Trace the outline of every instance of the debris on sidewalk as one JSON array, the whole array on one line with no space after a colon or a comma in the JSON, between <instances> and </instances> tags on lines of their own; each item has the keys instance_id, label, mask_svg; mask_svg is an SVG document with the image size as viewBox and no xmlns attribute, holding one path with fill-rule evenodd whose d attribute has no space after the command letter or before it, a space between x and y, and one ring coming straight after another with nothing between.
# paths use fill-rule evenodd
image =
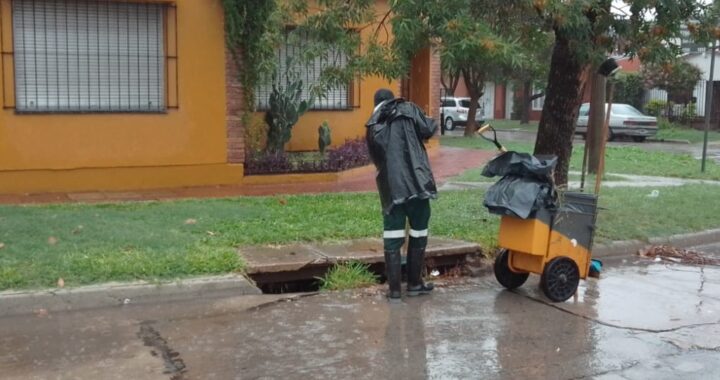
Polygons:
<instances>
[{"instance_id":1,"label":"debris on sidewalk","mask_svg":"<svg viewBox=\"0 0 720 380\"><path fill-rule=\"evenodd\" d=\"M677 263L700 265L716 265L720 266L720 259L714 258L702 252L691 250L682 249L666 245L653 245L639 250L638 255L645 258L650 258L656 261L665 261Z\"/></svg>"},{"instance_id":2,"label":"debris on sidewalk","mask_svg":"<svg viewBox=\"0 0 720 380\"><path fill-rule=\"evenodd\" d=\"M591 259L591 261L589 269L589 276L595 278L599 278L601 273L603 264L601 260L595 259Z\"/></svg>"}]
</instances>

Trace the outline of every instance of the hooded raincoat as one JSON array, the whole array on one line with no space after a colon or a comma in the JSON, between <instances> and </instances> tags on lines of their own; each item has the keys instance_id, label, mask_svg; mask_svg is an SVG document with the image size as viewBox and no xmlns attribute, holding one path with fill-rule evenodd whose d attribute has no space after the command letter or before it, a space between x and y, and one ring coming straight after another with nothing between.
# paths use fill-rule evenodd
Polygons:
<instances>
[{"instance_id":1,"label":"hooded raincoat","mask_svg":"<svg viewBox=\"0 0 720 380\"><path fill-rule=\"evenodd\" d=\"M366 125L367 129L366 136L370 157L377 169L376 181L384 214L388 215L394 206L402 204L413 199L428 199L437 197L437 188L432 174L428 157L423 141L433 136L438 126L433 119L426 117L420 108L411 102L407 102L402 99L394 99L378 105Z\"/></svg>"}]
</instances>

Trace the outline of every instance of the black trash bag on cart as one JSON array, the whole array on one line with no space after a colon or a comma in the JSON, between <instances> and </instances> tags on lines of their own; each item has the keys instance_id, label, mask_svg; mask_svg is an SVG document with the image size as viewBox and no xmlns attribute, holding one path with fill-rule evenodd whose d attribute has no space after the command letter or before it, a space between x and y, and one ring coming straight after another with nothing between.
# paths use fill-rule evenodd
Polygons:
<instances>
[{"instance_id":1,"label":"black trash bag on cart","mask_svg":"<svg viewBox=\"0 0 720 380\"><path fill-rule=\"evenodd\" d=\"M557 161L557 157L538 157L525 153L511 152L503 153L489 162L483 170L482 175L488 177L500 176L504 177L489 188L485 195L484 204L492 214L509 215L524 219L532 217L536 211L542 208L553 210L557 208L557 194L554 184L552 174Z\"/></svg>"}]
</instances>

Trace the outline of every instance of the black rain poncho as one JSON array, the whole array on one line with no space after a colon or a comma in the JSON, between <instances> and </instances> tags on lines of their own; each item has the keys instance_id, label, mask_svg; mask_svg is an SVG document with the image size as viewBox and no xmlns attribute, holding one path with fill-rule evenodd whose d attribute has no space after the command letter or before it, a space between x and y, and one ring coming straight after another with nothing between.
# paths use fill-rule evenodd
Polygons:
<instances>
[{"instance_id":1,"label":"black rain poncho","mask_svg":"<svg viewBox=\"0 0 720 380\"><path fill-rule=\"evenodd\" d=\"M394 206L404 203L412 199L428 199L437 197L437 190L423 141L433 136L437 127L436 121L425 116L421 109L412 103L399 99L380 103L366 124L367 129L366 136L370 157L377 169L376 181L384 214L389 214Z\"/></svg>"},{"instance_id":2,"label":"black rain poncho","mask_svg":"<svg viewBox=\"0 0 720 380\"><path fill-rule=\"evenodd\" d=\"M555 209L557 205L557 195L552 177L552 173L557 161L556 157L542 159L526 153L506 152L496 157L487 164L482 173L485 177L504 176L489 188L485 195L484 204L490 212L495 214L515 216L524 219L531 217L539 208Z\"/></svg>"}]
</instances>

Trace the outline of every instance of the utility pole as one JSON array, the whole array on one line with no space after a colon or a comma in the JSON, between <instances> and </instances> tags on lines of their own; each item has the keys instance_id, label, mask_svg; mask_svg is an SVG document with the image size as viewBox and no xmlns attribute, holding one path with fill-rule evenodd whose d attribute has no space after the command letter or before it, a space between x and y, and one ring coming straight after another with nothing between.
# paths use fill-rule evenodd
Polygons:
<instances>
[{"instance_id":1,"label":"utility pole","mask_svg":"<svg viewBox=\"0 0 720 380\"><path fill-rule=\"evenodd\" d=\"M600 160L601 148L605 134L603 129L604 125L606 109L606 90L607 78L599 73L594 73L592 77L591 98L588 119L588 125L586 133L586 144L588 151L588 173L597 173L600 165Z\"/></svg>"},{"instance_id":2,"label":"utility pole","mask_svg":"<svg viewBox=\"0 0 720 380\"><path fill-rule=\"evenodd\" d=\"M705 117L703 146L701 164L701 172L705 173L707 155L707 151L709 128L711 119L713 104L714 82L715 53L717 40L713 39L711 51L711 60L709 78L706 91Z\"/></svg>"}]
</instances>

